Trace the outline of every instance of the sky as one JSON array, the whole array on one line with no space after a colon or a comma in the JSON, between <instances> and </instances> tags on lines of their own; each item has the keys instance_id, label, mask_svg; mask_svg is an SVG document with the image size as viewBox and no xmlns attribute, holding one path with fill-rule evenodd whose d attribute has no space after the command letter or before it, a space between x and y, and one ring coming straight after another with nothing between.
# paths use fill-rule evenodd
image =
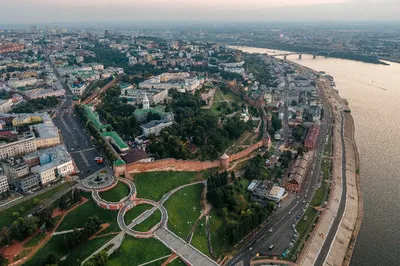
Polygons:
<instances>
[{"instance_id":1,"label":"sky","mask_svg":"<svg viewBox=\"0 0 400 266\"><path fill-rule=\"evenodd\" d=\"M241 22L298 21L400 21L400 0L0 0L0 25L12 24L52 23L75 22L105 22L128 21L235 21Z\"/></svg>"}]
</instances>

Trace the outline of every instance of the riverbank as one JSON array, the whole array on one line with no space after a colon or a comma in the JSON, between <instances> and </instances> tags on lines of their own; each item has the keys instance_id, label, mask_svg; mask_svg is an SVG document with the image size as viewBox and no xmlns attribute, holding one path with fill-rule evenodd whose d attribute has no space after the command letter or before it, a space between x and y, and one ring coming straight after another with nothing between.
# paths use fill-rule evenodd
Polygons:
<instances>
[{"instance_id":1,"label":"riverbank","mask_svg":"<svg viewBox=\"0 0 400 266\"><path fill-rule=\"evenodd\" d=\"M353 148L355 152L355 165L356 171L355 175L356 181L356 186L358 194L358 206L357 219L353 233L351 237L349 245L346 252L345 258L342 265L348 266L350 263L357 239L361 226L363 218L363 196L361 188L360 171L360 163L359 154L356 146L355 137L355 128L354 121L353 117L349 114L347 118L349 122L349 133L352 139L351 141L353 144Z\"/></svg>"},{"instance_id":2,"label":"riverbank","mask_svg":"<svg viewBox=\"0 0 400 266\"><path fill-rule=\"evenodd\" d=\"M329 58L345 59L355 61L374 64L381 65L390 65L376 57L349 52L329 51L318 49L306 48L281 44L273 44L269 43L267 44L263 43L251 42L247 42L245 43L230 43L230 45L235 46L245 46L258 48L262 48L274 50L281 50L293 53L312 54L310 55L316 54L317 56L321 56Z\"/></svg>"},{"instance_id":3,"label":"riverbank","mask_svg":"<svg viewBox=\"0 0 400 266\"><path fill-rule=\"evenodd\" d=\"M340 153L336 153L335 157L335 161L332 180L334 180L333 185L335 189L342 190L342 194L340 198L335 193L331 195L329 202L335 205L344 202L344 210L339 208L337 214L342 213L336 232L330 232L329 234L334 233L334 237L329 239L332 243L326 243L330 246L328 252L321 250L322 255L319 262L328 265L349 265L357 237L361 226L363 215L363 201L360 183L359 166L359 156L355 141L355 133L354 120L346 103L330 85L330 81L322 79L320 85L325 91L331 104L336 117L335 122L335 128L342 124L343 130L341 140L334 138L334 140L338 142L334 145L344 150ZM328 233L322 233L321 238L328 238ZM332 205L328 203L327 209L331 209ZM340 155L345 156L342 159ZM332 221L331 226L335 223Z\"/></svg>"}]
</instances>

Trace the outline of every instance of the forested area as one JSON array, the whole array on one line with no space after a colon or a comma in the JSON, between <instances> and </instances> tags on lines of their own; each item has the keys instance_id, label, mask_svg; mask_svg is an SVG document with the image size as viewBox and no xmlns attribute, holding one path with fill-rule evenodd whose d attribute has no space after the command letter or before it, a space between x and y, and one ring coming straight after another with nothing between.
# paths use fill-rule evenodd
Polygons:
<instances>
[{"instance_id":1,"label":"forested area","mask_svg":"<svg viewBox=\"0 0 400 266\"><path fill-rule=\"evenodd\" d=\"M154 157L158 159L172 157L178 159L190 159L198 158L204 160L212 160L218 158L225 150L229 146L229 142L234 140L241 136L246 129L251 129L253 123L246 123L235 117L224 119L221 126L219 126L217 117L208 112L201 110L200 107L205 104L200 98L189 93L181 93L174 91L172 93L173 102L166 108L170 111L174 112L176 123L161 132L159 141L153 141L149 148ZM189 142L197 147L197 152L193 154L185 147Z\"/></svg>"},{"instance_id":2,"label":"forested area","mask_svg":"<svg viewBox=\"0 0 400 266\"><path fill-rule=\"evenodd\" d=\"M274 207L273 205L268 205L268 207L263 207L256 203L249 202L249 195L247 195L246 188L240 180L234 180L230 185L228 172L216 173L210 176L207 181L207 200L216 208L223 219L226 227L225 233L231 244L235 244L244 237L252 230L265 220L272 211ZM232 179L234 179L234 175L232 175Z\"/></svg>"},{"instance_id":3,"label":"forested area","mask_svg":"<svg viewBox=\"0 0 400 266\"><path fill-rule=\"evenodd\" d=\"M104 119L107 123L111 125L114 130L124 139L131 139L141 134L140 123L136 119L133 114L136 108L132 105L124 103L120 100L119 96L121 93L121 89L118 87L109 88L103 98L102 103L97 109L101 119Z\"/></svg>"}]
</instances>

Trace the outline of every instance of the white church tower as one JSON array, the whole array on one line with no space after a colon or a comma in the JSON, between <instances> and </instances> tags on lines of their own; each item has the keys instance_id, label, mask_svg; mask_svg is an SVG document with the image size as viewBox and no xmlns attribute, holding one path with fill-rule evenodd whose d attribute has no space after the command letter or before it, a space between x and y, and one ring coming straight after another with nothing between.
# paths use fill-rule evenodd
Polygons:
<instances>
[{"instance_id":1,"label":"white church tower","mask_svg":"<svg viewBox=\"0 0 400 266\"><path fill-rule=\"evenodd\" d=\"M146 91L143 99L143 109L150 109L150 102L147 96Z\"/></svg>"}]
</instances>

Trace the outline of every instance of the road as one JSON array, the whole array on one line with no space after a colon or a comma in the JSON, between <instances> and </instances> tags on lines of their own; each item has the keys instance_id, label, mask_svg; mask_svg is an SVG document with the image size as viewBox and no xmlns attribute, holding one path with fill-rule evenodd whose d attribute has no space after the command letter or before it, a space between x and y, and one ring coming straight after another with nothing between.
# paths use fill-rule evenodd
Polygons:
<instances>
[{"instance_id":1,"label":"road","mask_svg":"<svg viewBox=\"0 0 400 266\"><path fill-rule=\"evenodd\" d=\"M105 164L97 164L94 160L95 157L100 157L100 154L93 145L89 136L83 128L83 125L78 120L73 111L72 102L72 98L68 96L56 117L53 120L56 126L60 129L63 141L72 157L78 169L80 178L82 179L105 167Z\"/></svg>"},{"instance_id":2,"label":"road","mask_svg":"<svg viewBox=\"0 0 400 266\"><path fill-rule=\"evenodd\" d=\"M325 261L329 251L332 242L334 238L343 215L346 203L346 195L347 191L346 180L346 154L344 138L344 117L341 111L341 132L342 154L342 179L343 189L339 207L337 215L335 218L327 236L317 259L315 265L322 265Z\"/></svg>"},{"instance_id":3,"label":"road","mask_svg":"<svg viewBox=\"0 0 400 266\"><path fill-rule=\"evenodd\" d=\"M82 124L78 120L74 113L72 105L72 96L64 81L51 61L44 45L46 59L52 68L58 80L63 86L67 93L61 104L56 109L56 116L53 120L55 124L59 129L61 133L63 141L68 151L71 155L77 168L77 171L81 179L85 178L95 172L105 167L105 164L97 164L94 160L95 157L101 157L100 153L95 148L91 142L89 135L85 131Z\"/></svg>"},{"instance_id":4,"label":"road","mask_svg":"<svg viewBox=\"0 0 400 266\"><path fill-rule=\"evenodd\" d=\"M284 78L285 82L284 91L285 96L284 97L284 108L283 106L284 117L282 122L283 130L283 141L285 144L288 140L289 138L289 134L288 115L288 96L289 86L289 82L286 76Z\"/></svg>"},{"instance_id":5,"label":"road","mask_svg":"<svg viewBox=\"0 0 400 266\"><path fill-rule=\"evenodd\" d=\"M318 180L320 176L321 169L322 155L324 150L326 139L332 124L332 115L324 95L320 94L320 98L323 105L324 112L324 116L321 122L319 134L317 138L316 145L312 161L313 167L310 180L305 180L304 186L301 192L297 195L295 199L286 206L281 208L272 216L270 221L256 236L252 241L235 256L232 259L227 265L235 265L241 262L244 265L250 265L251 258L257 253L274 253L281 254L286 250L294 235L294 232L292 227L295 223L297 217L303 213L303 208L307 207L303 201L307 202L311 200L315 191L319 186ZM273 249L269 250L270 245L274 245Z\"/></svg>"}]
</instances>

